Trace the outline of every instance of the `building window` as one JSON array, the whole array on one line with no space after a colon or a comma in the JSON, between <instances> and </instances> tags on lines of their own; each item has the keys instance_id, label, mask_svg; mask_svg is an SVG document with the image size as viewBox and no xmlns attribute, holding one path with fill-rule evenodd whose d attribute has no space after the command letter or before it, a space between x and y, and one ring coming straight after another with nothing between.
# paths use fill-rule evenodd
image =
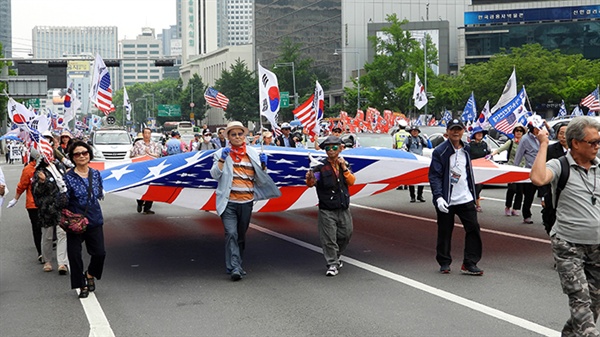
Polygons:
<instances>
[{"instance_id":1,"label":"building window","mask_svg":"<svg viewBox=\"0 0 600 337\"><path fill-rule=\"evenodd\" d=\"M135 76L129 75L128 76L124 76L124 79L135 79Z\"/></svg>"},{"instance_id":2,"label":"building window","mask_svg":"<svg viewBox=\"0 0 600 337\"><path fill-rule=\"evenodd\" d=\"M138 76L138 79L148 79L148 76L146 75L142 75Z\"/></svg>"},{"instance_id":3,"label":"building window","mask_svg":"<svg viewBox=\"0 0 600 337\"><path fill-rule=\"evenodd\" d=\"M139 44L138 43L137 48L147 48L147 44Z\"/></svg>"},{"instance_id":4,"label":"building window","mask_svg":"<svg viewBox=\"0 0 600 337\"><path fill-rule=\"evenodd\" d=\"M147 54L147 51L145 50L139 50L138 49L137 54L143 54L143 55Z\"/></svg>"}]
</instances>

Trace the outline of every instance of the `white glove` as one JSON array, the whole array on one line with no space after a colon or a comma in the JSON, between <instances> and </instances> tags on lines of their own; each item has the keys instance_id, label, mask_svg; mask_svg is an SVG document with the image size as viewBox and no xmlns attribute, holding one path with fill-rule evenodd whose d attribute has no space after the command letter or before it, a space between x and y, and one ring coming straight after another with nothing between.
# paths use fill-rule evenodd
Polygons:
<instances>
[{"instance_id":1,"label":"white glove","mask_svg":"<svg viewBox=\"0 0 600 337\"><path fill-rule=\"evenodd\" d=\"M8 203L7 208L11 208L15 205L17 204L18 200L19 199L14 199L14 198Z\"/></svg>"},{"instance_id":2,"label":"white glove","mask_svg":"<svg viewBox=\"0 0 600 337\"><path fill-rule=\"evenodd\" d=\"M444 197L440 197L436 200L437 202L437 204L438 210L444 213L448 213L449 212L448 207L448 203L442 198Z\"/></svg>"}]
</instances>

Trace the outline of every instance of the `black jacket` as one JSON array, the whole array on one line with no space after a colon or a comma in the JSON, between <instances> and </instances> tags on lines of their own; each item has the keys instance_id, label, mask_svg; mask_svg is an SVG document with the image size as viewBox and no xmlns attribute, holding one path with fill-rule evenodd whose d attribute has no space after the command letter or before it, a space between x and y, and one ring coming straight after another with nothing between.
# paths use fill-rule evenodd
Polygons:
<instances>
[{"instance_id":1,"label":"black jacket","mask_svg":"<svg viewBox=\"0 0 600 337\"><path fill-rule=\"evenodd\" d=\"M327 161L319 170L320 174L320 177L316 184L316 188L319 201L319 208L322 209L329 210L348 209L350 200L348 189L343 173L339 169L339 176L336 176L335 172L330 162Z\"/></svg>"},{"instance_id":2,"label":"black jacket","mask_svg":"<svg viewBox=\"0 0 600 337\"><path fill-rule=\"evenodd\" d=\"M279 145L277 146L285 147L285 143L283 138L284 138L283 134L276 138L278 142ZM296 142L294 141L292 133L290 133L289 137L288 137L290 145L289 147L291 147L295 148L296 146Z\"/></svg>"}]
</instances>

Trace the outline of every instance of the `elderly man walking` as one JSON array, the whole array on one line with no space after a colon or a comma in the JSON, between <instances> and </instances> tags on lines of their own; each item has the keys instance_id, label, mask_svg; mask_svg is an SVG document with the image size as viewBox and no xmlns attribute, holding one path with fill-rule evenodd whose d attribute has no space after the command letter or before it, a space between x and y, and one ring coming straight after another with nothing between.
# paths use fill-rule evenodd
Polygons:
<instances>
[{"instance_id":1,"label":"elderly man walking","mask_svg":"<svg viewBox=\"0 0 600 337\"><path fill-rule=\"evenodd\" d=\"M214 162L210 171L212 178L218 181L216 193L216 209L223 222L225 233L225 257L226 269L233 281L238 281L246 274L242 267L242 260L245 247L246 232L249 226L254 201L278 197L282 194L266 172L267 156L264 152L259 155L255 148L246 146L246 136L249 130L240 122L234 121L229 123L224 131L230 145L216 151L213 156Z\"/></svg>"},{"instance_id":2,"label":"elderly man walking","mask_svg":"<svg viewBox=\"0 0 600 337\"><path fill-rule=\"evenodd\" d=\"M568 164L568 179L556 202L556 221L550 232L552 250L563 291L568 296L571 316L563 327L562 336L600 336L596 323L600 312L600 221L600 174L598 166L600 162L596 156L600 145L600 124L590 117L577 117L570 122L566 131L567 144L570 150L565 156ZM534 185L541 186L551 183L554 198L563 167L558 158L546 162L549 139L547 131L541 130L537 135L540 146L531 170L530 177Z\"/></svg>"}]
</instances>

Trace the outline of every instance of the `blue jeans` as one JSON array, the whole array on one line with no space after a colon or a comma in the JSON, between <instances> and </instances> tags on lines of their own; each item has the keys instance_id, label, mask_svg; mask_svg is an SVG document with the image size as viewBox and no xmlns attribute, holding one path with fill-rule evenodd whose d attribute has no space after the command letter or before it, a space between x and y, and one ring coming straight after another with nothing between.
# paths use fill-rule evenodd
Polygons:
<instances>
[{"instance_id":1,"label":"blue jeans","mask_svg":"<svg viewBox=\"0 0 600 337\"><path fill-rule=\"evenodd\" d=\"M245 246L245 239L247 230L249 226L253 205L253 201L245 203L235 203L229 202L221 216L225 232L225 260L227 271L233 271L237 268L241 273L242 269L242 259Z\"/></svg>"}]
</instances>

